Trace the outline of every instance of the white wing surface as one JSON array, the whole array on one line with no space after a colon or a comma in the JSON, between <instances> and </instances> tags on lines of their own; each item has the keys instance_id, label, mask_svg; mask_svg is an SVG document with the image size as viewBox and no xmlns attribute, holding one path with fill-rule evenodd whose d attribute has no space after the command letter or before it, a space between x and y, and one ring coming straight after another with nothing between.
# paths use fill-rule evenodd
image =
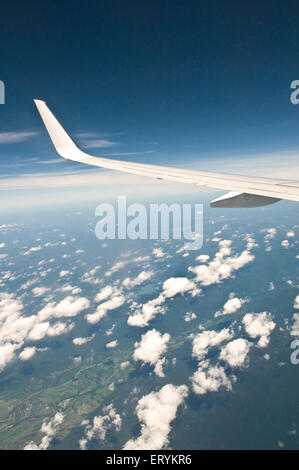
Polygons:
<instances>
[{"instance_id":1,"label":"white wing surface","mask_svg":"<svg viewBox=\"0 0 299 470\"><path fill-rule=\"evenodd\" d=\"M56 150L63 158L94 166L106 168L168 181L173 181L181 183L186 183L211 188L227 190L230 192L211 202L211 207L256 207L271 204L280 200L285 199L295 201L299 201L299 181L247 176L234 174L211 172L148 164L117 160L106 158L91 156L79 149L49 109L44 101L34 100L40 114Z\"/></svg>"}]
</instances>

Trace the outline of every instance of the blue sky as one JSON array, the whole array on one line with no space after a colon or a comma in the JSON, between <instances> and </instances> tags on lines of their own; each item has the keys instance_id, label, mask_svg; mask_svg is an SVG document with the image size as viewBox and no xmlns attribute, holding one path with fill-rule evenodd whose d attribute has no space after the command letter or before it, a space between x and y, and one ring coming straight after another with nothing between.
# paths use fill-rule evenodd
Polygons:
<instances>
[{"instance_id":1,"label":"blue sky","mask_svg":"<svg viewBox=\"0 0 299 470\"><path fill-rule=\"evenodd\" d=\"M254 1L247 5L237 1L149 1L106 1L43 3L33 1L1 5L0 51L1 61L0 78L6 84L6 104L0 107L1 122L0 135L0 169L2 178L34 173L43 175L82 170L77 164L54 163L57 157L31 100L38 98L45 100L77 142L95 155L113 154L114 158L125 158L137 161L224 170L238 168L237 173L267 171L281 171L281 154L285 167L293 172L299 150L299 107L290 104L290 82L299 78L298 48L299 4L293 0L282 3L276 0L270 3ZM299 165L295 173L299 175Z\"/></svg>"}]
</instances>

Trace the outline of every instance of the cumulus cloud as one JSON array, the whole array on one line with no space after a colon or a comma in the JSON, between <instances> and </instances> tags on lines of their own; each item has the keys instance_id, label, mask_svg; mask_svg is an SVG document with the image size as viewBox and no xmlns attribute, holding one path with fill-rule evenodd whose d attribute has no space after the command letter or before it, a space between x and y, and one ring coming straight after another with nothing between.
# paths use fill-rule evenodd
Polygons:
<instances>
[{"instance_id":1,"label":"cumulus cloud","mask_svg":"<svg viewBox=\"0 0 299 470\"><path fill-rule=\"evenodd\" d=\"M122 421L121 417L116 411L114 407L111 402L111 404L103 408L103 415L95 416L93 420L92 424L87 424L85 428L85 436L79 441L80 449L82 450L86 450L88 442L94 439L101 440L105 440L107 432L114 427L117 432L121 429Z\"/></svg>"},{"instance_id":2,"label":"cumulus cloud","mask_svg":"<svg viewBox=\"0 0 299 470\"><path fill-rule=\"evenodd\" d=\"M235 368L239 368L245 366L247 358L251 345L251 343L246 340L242 338L238 338L226 344L221 350L219 358L229 364L229 366Z\"/></svg>"},{"instance_id":3,"label":"cumulus cloud","mask_svg":"<svg viewBox=\"0 0 299 470\"><path fill-rule=\"evenodd\" d=\"M16 351L22 347L26 341L38 341L42 339L46 336L54 336L64 334L68 332L73 328L73 324L57 322L53 324L50 320L59 317L68 317L73 316L89 304L87 299L81 298L77 299L69 297L58 303L59 304L50 303L35 315L25 316L22 315L23 303L12 294L6 293L0 293L0 370L3 370L5 366L15 358ZM23 351L19 357L23 360L27 353Z\"/></svg>"},{"instance_id":4,"label":"cumulus cloud","mask_svg":"<svg viewBox=\"0 0 299 470\"><path fill-rule=\"evenodd\" d=\"M219 346L222 342L230 340L233 336L233 332L230 331L228 327L218 332L211 330L206 330L197 334L193 339L192 348L192 356L201 361L206 355L211 347Z\"/></svg>"},{"instance_id":5,"label":"cumulus cloud","mask_svg":"<svg viewBox=\"0 0 299 470\"><path fill-rule=\"evenodd\" d=\"M88 322L92 324L98 323L102 318L106 316L107 312L108 311L113 310L120 307L120 306L124 304L125 300L125 298L123 295L119 295L114 297L99 305L94 313L86 315L85 317Z\"/></svg>"},{"instance_id":6,"label":"cumulus cloud","mask_svg":"<svg viewBox=\"0 0 299 470\"><path fill-rule=\"evenodd\" d=\"M209 260L210 256L209 255L205 255L203 254L198 256L194 259L197 261L202 262L200 263L205 263Z\"/></svg>"},{"instance_id":7,"label":"cumulus cloud","mask_svg":"<svg viewBox=\"0 0 299 470\"><path fill-rule=\"evenodd\" d=\"M133 314L129 316L128 321L129 326L137 326L142 327L147 326L150 320L160 313L162 314L165 313L165 308L163 305L167 299L169 299L179 294L189 293L193 296L199 295L201 291L197 288L196 284L192 281L185 277L173 277L166 280L163 284L162 291L157 298L151 300L142 305L138 306L136 310Z\"/></svg>"},{"instance_id":8,"label":"cumulus cloud","mask_svg":"<svg viewBox=\"0 0 299 470\"><path fill-rule=\"evenodd\" d=\"M193 312L186 312L185 316L184 317L185 322L189 322L197 318L197 315Z\"/></svg>"},{"instance_id":9,"label":"cumulus cloud","mask_svg":"<svg viewBox=\"0 0 299 470\"><path fill-rule=\"evenodd\" d=\"M189 270L196 275L196 280L204 286L220 283L223 280L231 277L235 271L240 269L255 259L254 255L249 251L252 247L252 241L247 242L247 248L239 254L233 255L232 253L231 246L232 242L229 240L223 240L219 242L219 250L212 261L207 264L203 264L193 267L189 267Z\"/></svg>"},{"instance_id":10,"label":"cumulus cloud","mask_svg":"<svg viewBox=\"0 0 299 470\"><path fill-rule=\"evenodd\" d=\"M190 292L192 296L199 295L200 291L196 286L194 282L185 277L173 277L168 279L164 282L163 287L162 295L166 298L170 298L175 296L179 294L183 294L186 292Z\"/></svg>"},{"instance_id":11,"label":"cumulus cloud","mask_svg":"<svg viewBox=\"0 0 299 470\"><path fill-rule=\"evenodd\" d=\"M88 337L77 337L73 339L73 344L77 346L80 346L89 342L93 339L95 335L93 334L92 336Z\"/></svg>"},{"instance_id":12,"label":"cumulus cloud","mask_svg":"<svg viewBox=\"0 0 299 470\"><path fill-rule=\"evenodd\" d=\"M87 272L84 273L81 278L82 282L85 282L94 285L100 284L102 281L102 280L96 277L96 273L103 267L99 265L97 266L96 266Z\"/></svg>"},{"instance_id":13,"label":"cumulus cloud","mask_svg":"<svg viewBox=\"0 0 299 470\"><path fill-rule=\"evenodd\" d=\"M118 343L118 341L116 340L114 340L106 344L106 348L108 348L108 349L117 347Z\"/></svg>"},{"instance_id":14,"label":"cumulus cloud","mask_svg":"<svg viewBox=\"0 0 299 470\"><path fill-rule=\"evenodd\" d=\"M62 423L64 419L64 415L58 411L52 419L47 419L42 423L41 431L44 435L39 446L32 441L24 447L24 450L44 450L48 449L59 427Z\"/></svg>"},{"instance_id":15,"label":"cumulus cloud","mask_svg":"<svg viewBox=\"0 0 299 470\"><path fill-rule=\"evenodd\" d=\"M142 271L142 272L138 274L138 276L134 279L132 279L128 277L125 279L124 280L122 284L127 288L131 288L136 287L136 286L141 284L149 279L153 276L153 271Z\"/></svg>"},{"instance_id":16,"label":"cumulus cloud","mask_svg":"<svg viewBox=\"0 0 299 470\"><path fill-rule=\"evenodd\" d=\"M227 391L232 389L231 381L227 376L223 367L217 365L213 366L210 366L209 361L202 361L199 365L198 369L191 378L192 385L193 391L197 394L201 395L210 392L215 392L224 387Z\"/></svg>"},{"instance_id":17,"label":"cumulus cloud","mask_svg":"<svg viewBox=\"0 0 299 470\"><path fill-rule=\"evenodd\" d=\"M167 344L170 339L170 335L166 333L163 335L157 330L153 329L141 336L140 342L135 342L135 349L133 355L135 361L141 360L144 364L148 363L155 366L154 372L160 377L164 377L163 369L163 365L165 361L165 358L161 359L161 358L166 352L167 348Z\"/></svg>"},{"instance_id":18,"label":"cumulus cloud","mask_svg":"<svg viewBox=\"0 0 299 470\"><path fill-rule=\"evenodd\" d=\"M35 347L27 347L19 354L19 358L22 360L28 360L34 356L37 350L37 348Z\"/></svg>"},{"instance_id":19,"label":"cumulus cloud","mask_svg":"<svg viewBox=\"0 0 299 470\"><path fill-rule=\"evenodd\" d=\"M49 318L73 317L77 315L82 311L88 308L90 304L88 300L84 297L80 297L67 296L63 300L56 304L53 302L48 303L38 314L39 319L43 321Z\"/></svg>"},{"instance_id":20,"label":"cumulus cloud","mask_svg":"<svg viewBox=\"0 0 299 470\"><path fill-rule=\"evenodd\" d=\"M294 305L292 306L296 309L299 309L299 295L297 295L294 301Z\"/></svg>"},{"instance_id":21,"label":"cumulus cloud","mask_svg":"<svg viewBox=\"0 0 299 470\"><path fill-rule=\"evenodd\" d=\"M144 396L139 400L136 408L136 412L141 425L141 435L135 439L130 439L124 446L124 450L157 450L166 448L169 442L168 437L171 430L171 422L175 419L178 408L188 394L188 389L186 385L176 386L168 383L157 392L153 392Z\"/></svg>"},{"instance_id":22,"label":"cumulus cloud","mask_svg":"<svg viewBox=\"0 0 299 470\"><path fill-rule=\"evenodd\" d=\"M119 261L114 264L108 271L106 271L105 275L106 277L110 277L112 274L117 272L124 268L129 261L122 260L124 261Z\"/></svg>"},{"instance_id":23,"label":"cumulus cloud","mask_svg":"<svg viewBox=\"0 0 299 470\"><path fill-rule=\"evenodd\" d=\"M160 248L154 248L152 252L155 257L158 258L162 258L166 256L162 249Z\"/></svg>"},{"instance_id":24,"label":"cumulus cloud","mask_svg":"<svg viewBox=\"0 0 299 470\"><path fill-rule=\"evenodd\" d=\"M281 246L287 248L288 248L290 244L288 240L284 240L281 242Z\"/></svg>"},{"instance_id":25,"label":"cumulus cloud","mask_svg":"<svg viewBox=\"0 0 299 470\"><path fill-rule=\"evenodd\" d=\"M19 345L8 343L5 344L0 346L0 372L5 368L7 364L11 362L14 358L16 349L18 349Z\"/></svg>"},{"instance_id":26,"label":"cumulus cloud","mask_svg":"<svg viewBox=\"0 0 299 470\"><path fill-rule=\"evenodd\" d=\"M272 332L276 325L273 321L270 313L266 312L260 313L249 313L244 316L242 322L248 335L252 338L260 338L257 344L260 347L264 347L268 346L270 339L271 332Z\"/></svg>"},{"instance_id":27,"label":"cumulus cloud","mask_svg":"<svg viewBox=\"0 0 299 470\"><path fill-rule=\"evenodd\" d=\"M276 228L274 227L270 227L272 228L269 228L265 230L262 231L266 232L265 239L265 241L272 240L275 236L277 232Z\"/></svg>"},{"instance_id":28,"label":"cumulus cloud","mask_svg":"<svg viewBox=\"0 0 299 470\"><path fill-rule=\"evenodd\" d=\"M106 299L112 295L113 291L113 287L109 285L103 287L96 295L94 299L96 303L97 302L100 302Z\"/></svg>"},{"instance_id":29,"label":"cumulus cloud","mask_svg":"<svg viewBox=\"0 0 299 470\"><path fill-rule=\"evenodd\" d=\"M50 290L49 288L45 287L36 287L32 289L32 294L33 292L34 297L39 297L43 295Z\"/></svg>"},{"instance_id":30,"label":"cumulus cloud","mask_svg":"<svg viewBox=\"0 0 299 470\"><path fill-rule=\"evenodd\" d=\"M121 369L124 369L130 365L130 362L128 361L123 361L120 365Z\"/></svg>"},{"instance_id":31,"label":"cumulus cloud","mask_svg":"<svg viewBox=\"0 0 299 470\"><path fill-rule=\"evenodd\" d=\"M68 276L71 272L68 270L61 270L59 274L59 277L63 277Z\"/></svg>"},{"instance_id":32,"label":"cumulus cloud","mask_svg":"<svg viewBox=\"0 0 299 470\"><path fill-rule=\"evenodd\" d=\"M62 292L71 292L72 295L76 295L82 292L82 289L76 286L73 286L69 284L67 284L63 286L58 289Z\"/></svg>"},{"instance_id":33,"label":"cumulus cloud","mask_svg":"<svg viewBox=\"0 0 299 470\"><path fill-rule=\"evenodd\" d=\"M217 317L234 313L242 307L242 305L248 300L235 297L234 298L234 294L230 294L229 298L225 304L224 303L223 309L215 313L215 317Z\"/></svg>"},{"instance_id":34,"label":"cumulus cloud","mask_svg":"<svg viewBox=\"0 0 299 470\"><path fill-rule=\"evenodd\" d=\"M74 325L75 324L67 324L62 322L58 322L52 325L48 322L43 322L41 323L37 323L30 332L28 336L28 339L37 341L42 339L46 336L56 336L68 333L69 332L73 329Z\"/></svg>"},{"instance_id":35,"label":"cumulus cloud","mask_svg":"<svg viewBox=\"0 0 299 470\"><path fill-rule=\"evenodd\" d=\"M32 252L36 252L41 250L43 248L40 245L38 246L36 246L29 249L23 253L23 256L26 256L32 253Z\"/></svg>"}]
</instances>

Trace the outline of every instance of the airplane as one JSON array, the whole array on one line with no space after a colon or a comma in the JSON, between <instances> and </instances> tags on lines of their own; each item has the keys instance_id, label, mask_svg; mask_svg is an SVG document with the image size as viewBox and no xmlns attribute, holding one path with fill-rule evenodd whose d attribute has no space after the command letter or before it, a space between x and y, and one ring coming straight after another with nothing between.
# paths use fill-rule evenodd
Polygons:
<instances>
[{"instance_id":1,"label":"airplane","mask_svg":"<svg viewBox=\"0 0 299 470\"><path fill-rule=\"evenodd\" d=\"M229 192L210 202L210 207L221 208L249 208L269 205L284 199L294 201L299 201L299 181L248 176L234 174L211 172L187 169L126 161L92 156L82 151L74 142L43 101L36 99L34 101L55 148L59 155L66 159L86 164L154 178L159 180L172 181L196 185L203 187L228 190Z\"/></svg>"}]
</instances>

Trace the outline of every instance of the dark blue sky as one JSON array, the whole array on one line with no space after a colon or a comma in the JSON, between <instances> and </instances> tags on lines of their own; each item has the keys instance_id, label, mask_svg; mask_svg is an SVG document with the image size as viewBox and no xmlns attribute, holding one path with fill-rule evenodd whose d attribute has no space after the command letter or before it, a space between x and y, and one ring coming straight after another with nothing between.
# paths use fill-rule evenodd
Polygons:
<instances>
[{"instance_id":1,"label":"dark blue sky","mask_svg":"<svg viewBox=\"0 0 299 470\"><path fill-rule=\"evenodd\" d=\"M141 152L129 158L141 161L169 162L184 166L185 161L199 161L205 157L251 154L299 148L299 107L290 103L290 82L299 78L299 1L252 1L248 2L232 1L169 0L151 1L100 0L96 1L24 2L8 2L1 6L0 29L0 77L6 84L6 104L0 106L1 132L24 131L40 131L42 135L20 142L0 145L0 161L6 163L32 158L47 159L56 157L32 102L33 97L43 99L72 134L92 132L109 141L119 144L112 147L91 149L93 154ZM78 141L83 145L84 141L78 137Z\"/></svg>"}]
</instances>

